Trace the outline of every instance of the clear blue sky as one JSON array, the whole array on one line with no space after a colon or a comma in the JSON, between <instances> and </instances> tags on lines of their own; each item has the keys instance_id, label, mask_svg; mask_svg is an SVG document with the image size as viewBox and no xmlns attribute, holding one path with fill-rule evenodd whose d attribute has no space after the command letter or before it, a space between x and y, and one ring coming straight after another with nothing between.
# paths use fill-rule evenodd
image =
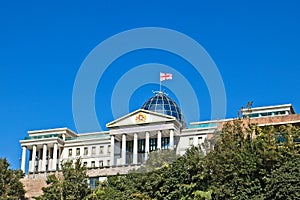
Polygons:
<instances>
[{"instance_id":1,"label":"clear blue sky","mask_svg":"<svg viewBox=\"0 0 300 200\"><path fill-rule=\"evenodd\" d=\"M285 1L274 0L256 1L194 1L109 1L105 3L98 1L51 1L51 3L22 1L1 1L0 7L0 157L7 157L13 168L20 168L21 147L18 140L25 138L28 130L67 127L76 131L72 111L72 99L73 85L78 71L84 59L99 43L116 34L126 30L142 27L162 27L172 29L188 35L202 45L213 59L219 70L225 86L227 99L227 117L235 117L238 109L250 100L254 100L254 106L260 106L287 103L292 103L296 111L300 112L300 86L299 82L300 62L300 2L295 0ZM104 125L113 119L110 109L103 110L103 105L109 105L113 86L120 77L133 66L151 62L162 63L175 68L186 65L174 55L159 51L144 50L123 56L113 64L117 66L126 66L122 70L112 67L100 81L96 96L96 107L99 123ZM144 101L152 96L152 90L158 90L157 85L152 84L142 86L134 92L130 100L129 110L132 111L140 107ZM210 119L210 101L208 91L203 80L199 77L199 86L195 86L201 109L201 120ZM193 80L194 74L187 66L181 73L187 77ZM168 91L171 97L177 95L172 91ZM175 76L172 81L176 81ZM187 119L193 121L197 119Z\"/></svg>"}]
</instances>

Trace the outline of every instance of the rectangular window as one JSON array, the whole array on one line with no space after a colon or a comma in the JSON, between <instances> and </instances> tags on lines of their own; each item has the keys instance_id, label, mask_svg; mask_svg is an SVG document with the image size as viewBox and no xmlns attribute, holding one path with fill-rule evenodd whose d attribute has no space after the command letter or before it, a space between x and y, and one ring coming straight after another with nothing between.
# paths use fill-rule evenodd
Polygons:
<instances>
[{"instance_id":1,"label":"rectangular window","mask_svg":"<svg viewBox=\"0 0 300 200\"><path fill-rule=\"evenodd\" d=\"M261 116L267 116L267 113L261 113Z\"/></svg>"},{"instance_id":2,"label":"rectangular window","mask_svg":"<svg viewBox=\"0 0 300 200\"><path fill-rule=\"evenodd\" d=\"M288 111L279 111L280 116L281 115L288 114Z\"/></svg>"},{"instance_id":3,"label":"rectangular window","mask_svg":"<svg viewBox=\"0 0 300 200\"><path fill-rule=\"evenodd\" d=\"M94 178L89 178L89 185L91 189L96 189L98 185L99 181L99 178L97 177L92 177Z\"/></svg>"},{"instance_id":4,"label":"rectangular window","mask_svg":"<svg viewBox=\"0 0 300 200\"><path fill-rule=\"evenodd\" d=\"M84 155L88 155L88 147L84 147Z\"/></svg>"},{"instance_id":5,"label":"rectangular window","mask_svg":"<svg viewBox=\"0 0 300 200\"><path fill-rule=\"evenodd\" d=\"M107 166L110 166L110 160L107 160Z\"/></svg>"},{"instance_id":6,"label":"rectangular window","mask_svg":"<svg viewBox=\"0 0 300 200\"><path fill-rule=\"evenodd\" d=\"M162 148L163 149L168 149L170 141L170 138L169 137L166 137L162 138L162 144L161 142Z\"/></svg>"},{"instance_id":7,"label":"rectangular window","mask_svg":"<svg viewBox=\"0 0 300 200\"><path fill-rule=\"evenodd\" d=\"M101 159L99 162L99 167L103 167L103 161Z\"/></svg>"},{"instance_id":8,"label":"rectangular window","mask_svg":"<svg viewBox=\"0 0 300 200\"><path fill-rule=\"evenodd\" d=\"M100 154L104 154L104 146L100 146L99 152Z\"/></svg>"},{"instance_id":9,"label":"rectangular window","mask_svg":"<svg viewBox=\"0 0 300 200\"><path fill-rule=\"evenodd\" d=\"M72 149L69 149L68 154L69 157L72 157Z\"/></svg>"},{"instance_id":10,"label":"rectangular window","mask_svg":"<svg viewBox=\"0 0 300 200\"><path fill-rule=\"evenodd\" d=\"M202 137L198 137L198 145L202 144L203 142L202 141Z\"/></svg>"},{"instance_id":11,"label":"rectangular window","mask_svg":"<svg viewBox=\"0 0 300 200\"><path fill-rule=\"evenodd\" d=\"M92 147L92 155L95 155L96 153L96 147Z\"/></svg>"},{"instance_id":12,"label":"rectangular window","mask_svg":"<svg viewBox=\"0 0 300 200\"><path fill-rule=\"evenodd\" d=\"M145 139L141 139L143 140L138 140L138 153L145 153Z\"/></svg>"},{"instance_id":13,"label":"rectangular window","mask_svg":"<svg viewBox=\"0 0 300 200\"><path fill-rule=\"evenodd\" d=\"M126 141L126 151L129 152L133 152L133 141Z\"/></svg>"},{"instance_id":14,"label":"rectangular window","mask_svg":"<svg viewBox=\"0 0 300 200\"><path fill-rule=\"evenodd\" d=\"M190 139L189 137L189 145L193 145L194 140L192 136Z\"/></svg>"},{"instance_id":15,"label":"rectangular window","mask_svg":"<svg viewBox=\"0 0 300 200\"><path fill-rule=\"evenodd\" d=\"M94 168L95 168L95 161L92 161L91 163L91 167Z\"/></svg>"},{"instance_id":16,"label":"rectangular window","mask_svg":"<svg viewBox=\"0 0 300 200\"><path fill-rule=\"evenodd\" d=\"M108 145L107 153L109 154L111 151L111 145Z\"/></svg>"},{"instance_id":17,"label":"rectangular window","mask_svg":"<svg viewBox=\"0 0 300 200\"><path fill-rule=\"evenodd\" d=\"M80 154L80 148L76 148L76 156L79 156Z\"/></svg>"},{"instance_id":18,"label":"rectangular window","mask_svg":"<svg viewBox=\"0 0 300 200\"><path fill-rule=\"evenodd\" d=\"M50 158L53 158L53 148L51 146L50 151Z\"/></svg>"},{"instance_id":19,"label":"rectangular window","mask_svg":"<svg viewBox=\"0 0 300 200\"><path fill-rule=\"evenodd\" d=\"M157 138L150 138L150 152L153 151L155 151L157 148Z\"/></svg>"}]
</instances>

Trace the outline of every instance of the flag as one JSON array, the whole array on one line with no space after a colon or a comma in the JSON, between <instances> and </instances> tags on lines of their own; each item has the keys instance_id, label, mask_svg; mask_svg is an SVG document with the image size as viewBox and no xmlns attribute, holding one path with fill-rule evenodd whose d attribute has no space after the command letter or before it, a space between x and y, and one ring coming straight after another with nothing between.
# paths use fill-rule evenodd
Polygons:
<instances>
[{"instance_id":1,"label":"flag","mask_svg":"<svg viewBox=\"0 0 300 200\"><path fill-rule=\"evenodd\" d=\"M160 73L160 81L168 80L172 79L172 74L168 73Z\"/></svg>"}]
</instances>

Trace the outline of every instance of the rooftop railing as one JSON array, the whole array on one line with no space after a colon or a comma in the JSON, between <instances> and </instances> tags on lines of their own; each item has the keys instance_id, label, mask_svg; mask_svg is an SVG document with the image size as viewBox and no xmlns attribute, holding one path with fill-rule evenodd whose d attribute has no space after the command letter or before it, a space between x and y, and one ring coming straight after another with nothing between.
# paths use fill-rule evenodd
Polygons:
<instances>
[{"instance_id":1,"label":"rooftop railing","mask_svg":"<svg viewBox=\"0 0 300 200\"><path fill-rule=\"evenodd\" d=\"M206 124L202 124L190 125L189 129L190 128L206 128L217 127L217 123L204 123Z\"/></svg>"},{"instance_id":2,"label":"rooftop railing","mask_svg":"<svg viewBox=\"0 0 300 200\"><path fill-rule=\"evenodd\" d=\"M80 140L87 139L101 138L106 137L109 135L107 134L96 134L94 135L86 135L74 137L66 138L66 141Z\"/></svg>"},{"instance_id":3,"label":"rooftop railing","mask_svg":"<svg viewBox=\"0 0 300 200\"><path fill-rule=\"evenodd\" d=\"M40 139L53 138L57 137L63 139L61 138L63 137L58 134L46 134L48 135L43 135L31 136L27 136L23 139L25 140L29 140Z\"/></svg>"}]
</instances>

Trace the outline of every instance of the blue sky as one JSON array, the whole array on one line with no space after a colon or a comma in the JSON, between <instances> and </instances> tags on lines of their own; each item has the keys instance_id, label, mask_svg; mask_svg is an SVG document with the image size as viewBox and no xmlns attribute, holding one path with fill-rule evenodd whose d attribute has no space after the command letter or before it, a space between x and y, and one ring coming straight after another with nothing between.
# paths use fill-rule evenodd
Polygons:
<instances>
[{"instance_id":1,"label":"blue sky","mask_svg":"<svg viewBox=\"0 0 300 200\"><path fill-rule=\"evenodd\" d=\"M300 64L300 17L298 1L281 1L277 0L255 1L194 1L151 1L147 2L137 1L83 1L77 2L71 1L31 2L1 1L0 6L0 133L2 138L0 142L0 157L6 157L15 169L20 167L21 148L18 140L25 138L28 130L67 127L76 131L72 110L72 92L77 73L82 63L92 50L103 41L114 35L127 30L144 27L162 27L180 32L192 38L204 47L216 64L224 83L227 100L227 117L235 117L238 109L249 101L254 101L254 106L260 106L287 103L292 103L296 111L300 112L299 94L300 88L299 80ZM113 119L110 103L112 92L118 80L134 66L152 62L167 65L179 71L186 79L190 80L199 100L201 121L210 119L211 106L210 97L207 87L201 76L196 75L187 62L170 53L158 50L145 49L127 54L118 59L108 67L99 83L95 97L95 106L99 123L103 126ZM141 107L144 101L152 96L152 90L158 90L158 84L144 84L134 91L127 91L133 93L129 100L128 110L132 111ZM170 88L164 89L173 98L183 99ZM172 82L180 88L180 84L174 75ZM187 117L189 122L197 119ZM141 79L146 73L136 78Z\"/></svg>"}]
</instances>

